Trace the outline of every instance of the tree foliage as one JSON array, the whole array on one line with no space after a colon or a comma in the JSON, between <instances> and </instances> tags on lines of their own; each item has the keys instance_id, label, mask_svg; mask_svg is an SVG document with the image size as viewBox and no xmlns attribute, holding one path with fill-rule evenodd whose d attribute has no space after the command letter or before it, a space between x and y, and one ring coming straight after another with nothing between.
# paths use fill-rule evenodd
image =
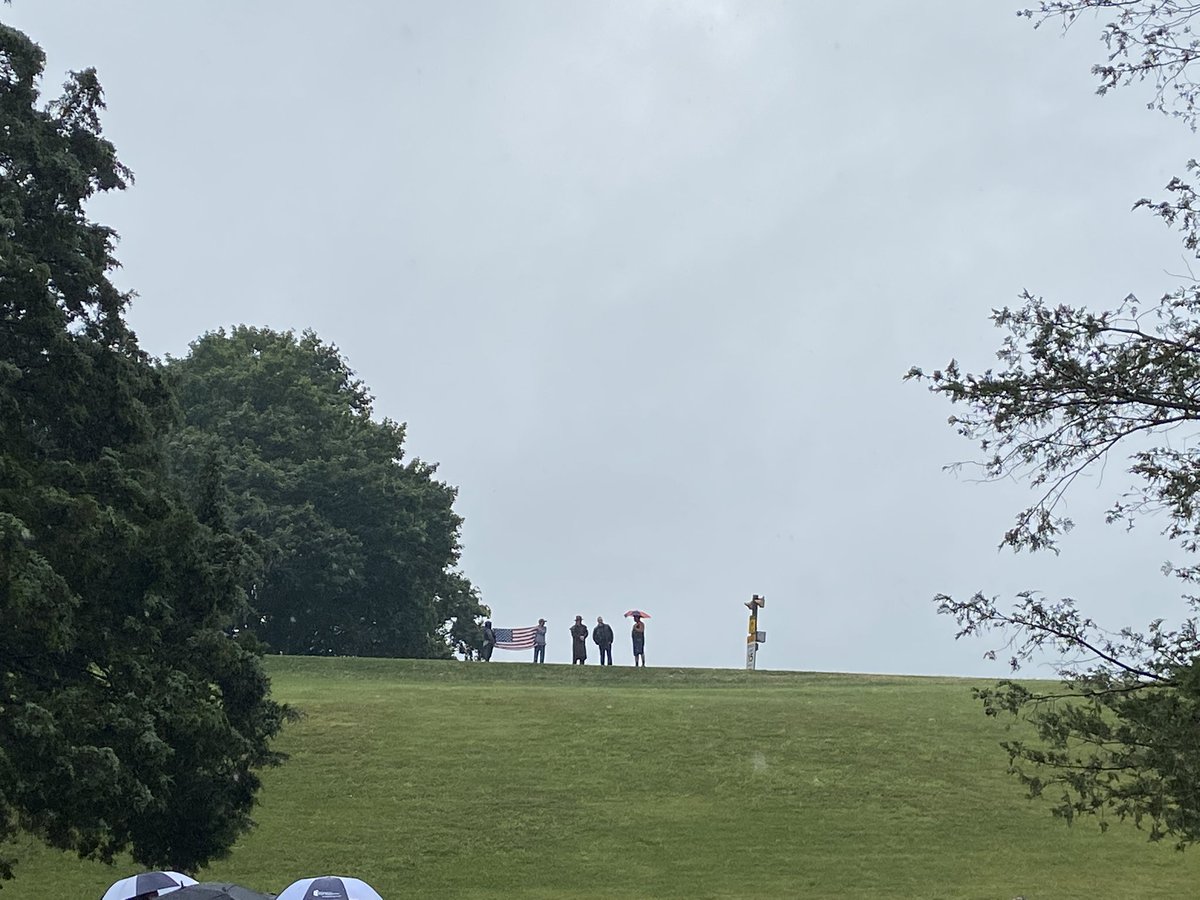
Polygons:
<instances>
[{"instance_id":1,"label":"tree foliage","mask_svg":"<svg viewBox=\"0 0 1200 900\"><path fill-rule=\"evenodd\" d=\"M116 234L86 218L83 204L97 192L124 188L132 178L100 131L103 94L94 70L72 73L59 100L40 106L38 88L45 55L26 35L0 24L0 485L0 842L23 830L56 847L106 859L127 847L144 864L190 869L222 854L249 825L261 767L278 761L268 746L285 712L273 702L258 660L223 631L246 602L239 581L251 559L240 539L199 522L184 500L168 489L160 436L173 418L169 393L123 320L129 297L110 282ZM5 860L0 875L11 877L11 860Z\"/></svg>"},{"instance_id":2,"label":"tree foliage","mask_svg":"<svg viewBox=\"0 0 1200 900\"><path fill-rule=\"evenodd\" d=\"M1091 67L1099 82L1096 92L1102 95L1116 88L1147 81L1151 82L1154 92L1148 107L1195 123L1200 85L1192 76L1191 64L1200 52L1200 39L1191 26L1200 11L1200 4L1179 2L1175 0L1052 0L1041 3L1037 9L1023 9L1018 13L1038 23L1056 22L1066 31L1092 19L1089 12L1104 18L1101 37L1107 51L1106 58Z\"/></svg>"},{"instance_id":3,"label":"tree foliage","mask_svg":"<svg viewBox=\"0 0 1200 900\"><path fill-rule=\"evenodd\" d=\"M955 362L928 374L916 367L908 373L956 406L950 424L981 451L974 462L989 479L1014 478L1035 486L1034 499L1005 534L1001 543L1016 550L1053 551L1072 525L1061 503L1076 479L1120 457L1127 461L1128 489L1114 497L1106 519L1130 527L1153 512L1184 553L1184 562L1169 568L1187 588L1200 579L1200 452L1200 289L1190 278L1155 302L1143 303L1131 294L1105 310L1051 304L1029 292L1021 294L1019 307L995 310L992 321L1005 332L996 368L972 375ZM1050 651L1058 661L1059 689L1042 693L1012 679L977 692L988 715L1012 714L1032 725L1032 738L1007 741L1011 769L1034 795L1050 798L1054 813L1069 821L1095 815L1105 827L1109 816L1132 820L1155 840L1171 836L1180 847L1200 840L1200 643L1197 632L1197 597L1184 593L1181 620L1173 627L1158 619L1143 629L1106 630L1086 616L1075 601L1022 593L1010 607L981 593L965 601L939 594L938 610L957 619L960 635L1000 634L1013 671ZM1148 78L1155 84L1154 107L1194 121L1196 88L1188 68L1198 48L1189 26L1200 6L1172 3L1086 1L1043 3L1036 15L1072 26L1089 10L1112 16L1101 35L1110 53L1095 69L1102 92ZM1181 230L1186 248L1198 250L1194 187L1180 177L1166 185L1170 200L1136 202Z\"/></svg>"},{"instance_id":4,"label":"tree foliage","mask_svg":"<svg viewBox=\"0 0 1200 900\"><path fill-rule=\"evenodd\" d=\"M200 507L213 506L212 491L228 498L232 527L255 534L265 567L253 590L254 616L246 625L274 650L291 654L438 657L476 644L479 616L486 613L469 581L458 571L460 518L454 511L455 489L435 479L436 467L419 459L404 460L404 425L372 419L372 398L335 348L308 331L301 336L242 326L209 334L193 343L187 358L169 361L169 372L184 412L184 425L172 436L170 447L177 477L209 497L195 496Z\"/></svg>"}]
</instances>

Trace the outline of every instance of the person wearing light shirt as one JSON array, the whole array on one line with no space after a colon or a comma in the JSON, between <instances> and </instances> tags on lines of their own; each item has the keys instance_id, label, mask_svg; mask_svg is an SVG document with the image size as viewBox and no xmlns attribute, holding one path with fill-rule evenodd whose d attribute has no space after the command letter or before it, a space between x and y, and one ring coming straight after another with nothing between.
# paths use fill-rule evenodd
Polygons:
<instances>
[{"instance_id":1,"label":"person wearing light shirt","mask_svg":"<svg viewBox=\"0 0 1200 900\"><path fill-rule=\"evenodd\" d=\"M534 663L545 663L545 653L547 629L545 619L541 617L538 621L534 634Z\"/></svg>"}]
</instances>

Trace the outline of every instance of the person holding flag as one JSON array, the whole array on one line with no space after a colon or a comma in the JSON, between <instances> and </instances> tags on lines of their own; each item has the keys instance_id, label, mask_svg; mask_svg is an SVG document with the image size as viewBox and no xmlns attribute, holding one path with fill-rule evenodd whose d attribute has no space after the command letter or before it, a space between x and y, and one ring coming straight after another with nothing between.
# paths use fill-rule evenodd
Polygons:
<instances>
[{"instance_id":1,"label":"person holding flag","mask_svg":"<svg viewBox=\"0 0 1200 900\"><path fill-rule=\"evenodd\" d=\"M533 644L534 656L533 660L535 664L539 663L544 664L545 660L546 636L547 634L546 619L540 618L534 632L534 642Z\"/></svg>"},{"instance_id":2,"label":"person holding flag","mask_svg":"<svg viewBox=\"0 0 1200 900\"><path fill-rule=\"evenodd\" d=\"M483 642L480 657L481 661L490 661L492 656L493 650L496 644L496 636L490 620L484 622L483 631Z\"/></svg>"}]
</instances>

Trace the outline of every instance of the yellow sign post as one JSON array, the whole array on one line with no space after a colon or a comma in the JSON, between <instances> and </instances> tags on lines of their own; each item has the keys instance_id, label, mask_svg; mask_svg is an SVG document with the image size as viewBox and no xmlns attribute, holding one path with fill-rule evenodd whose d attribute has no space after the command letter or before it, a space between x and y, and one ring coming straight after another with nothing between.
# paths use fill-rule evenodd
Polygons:
<instances>
[{"instance_id":1,"label":"yellow sign post","mask_svg":"<svg viewBox=\"0 0 1200 900\"><path fill-rule=\"evenodd\" d=\"M755 594L750 601L743 603L750 611L747 639L746 662L746 670L754 670L756 666L756 656L759 643L766 642L766 631L758 631L758 610L765 606L765 597Z\"/></svg>"}]
</instances>

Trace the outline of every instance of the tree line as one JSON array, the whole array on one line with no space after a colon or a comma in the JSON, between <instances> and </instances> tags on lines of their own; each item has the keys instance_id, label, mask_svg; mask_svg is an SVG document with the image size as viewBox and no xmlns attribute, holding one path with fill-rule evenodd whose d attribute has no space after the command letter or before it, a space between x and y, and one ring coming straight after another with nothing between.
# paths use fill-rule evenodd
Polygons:
<instances>
[{"instance_id":1,"label":"tree line","mask_svg":"<svg viewBox=\"0 0 1200 900\"><path fill-rule=\"evenodd\" d=\"M261 653L444 657L479 642L480 597L458 567L461 519L453 510L456 489L436 479L436 465L404 457L404 425L372 417L372 398L335 347L316 336L242 327L201 336L184 358L156 362L142 350L125 317L132 296L113 285L116 233L87 217L86 204L95 194L127 188L134 178L100 128L104 96L94 69L71 72L60 95L46 102L39 94L46 56L26 34L0 23L0 847L21 832L52 846L107 861L127 849L142 865L192 870L224 854L248 827L263 768L282 762L270 744L292 712L271 698ZM0 879L12 877L14 860L0 852Z\"/></svg>"},{"instance_id":2,"label":"tree line","mask_svg":"<svg viewBox=\"0 0 1200 900\"><path fill-rule=\"evenodd\" d=\"M436 479L436 465L405 457L403 424L372 418L372 397L337 350L310 331L300 334L242 326L212 332L193 342L187 357L167 360L161 371L180 408L180 417L165 439L167 471L202 522L243 535L255 558L254 577L248 584L250 614L238 625L279 653L439 658L477 646L482 634L477 620L487 612L470 582L459 570L461 518L453 511L456 489Z\"/></svg>"}]
</instances>

